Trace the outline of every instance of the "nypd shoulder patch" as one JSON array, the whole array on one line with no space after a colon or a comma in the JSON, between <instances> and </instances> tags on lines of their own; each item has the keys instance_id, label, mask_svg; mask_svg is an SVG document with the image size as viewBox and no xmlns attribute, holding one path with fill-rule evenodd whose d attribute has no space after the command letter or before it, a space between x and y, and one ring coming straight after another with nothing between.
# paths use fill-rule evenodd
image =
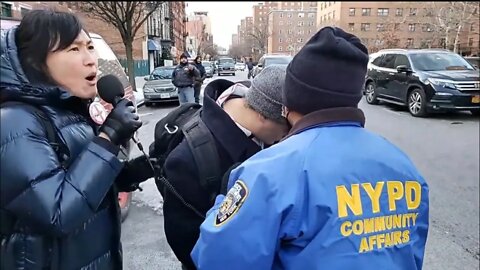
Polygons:
<instances>
[{"instance_id":1,"label":"nypd shoulder patch","mask_svg":"<svg viewBox=\"0 0 480 270\"><path fill-rule=\"evenodd\" d=\"M242 205L248 195L248 189L245 183L241 180L237 180L232 188L228 192L223 201L216 216L214 223L215 226L220 226L230 219L230 218L236 214Z\"/></svg>"}]
</instances>

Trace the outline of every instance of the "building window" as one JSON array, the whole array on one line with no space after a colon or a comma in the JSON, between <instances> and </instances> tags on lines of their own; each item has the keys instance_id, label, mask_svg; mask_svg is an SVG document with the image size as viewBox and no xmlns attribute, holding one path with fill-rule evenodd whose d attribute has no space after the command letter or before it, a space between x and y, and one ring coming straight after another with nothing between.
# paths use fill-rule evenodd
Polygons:
<instances>
[{"instance_id":1,"label":"building window","mask_svg":"<svg viewBox=\"0 0 480 270\"><path fill-rule=\"evenodd\" d=\"M332 18L335 19L335 11L334 9Z\"/></svg>"},{"instance_id":2,"label":"building window","mask_svg":"<svg viewBox=\"0 0 480 270\"><path fill-rule=\"evenodd\" d=\"M371 14L371 8L362 8L362 16L370 16Z\"/></svg>"},{"instance_id":3,"label":"building window","mask_svg":"<svg viewBox=\"0 0 480 270\"><path fill-rule=\"evenodd\" d=\"M300 18L304 18L304 16L305 16L303 12L299 12L301 13L298 13L298 17Z\"/></svg>"},{"instance_id":4,"label":"building window","mask_svg":"<svg viewBox=\"0 0 480 270\"><path fill-rule=\"evenodd\" d=\"M415 32L415 24L409 24L408 28L409 30L409 32Z\"/></svg>"},{"instance_id":5,"label":"building window","mask_svg":"<svg viewBox=\"0 0 480 270\"><path fill-rule=\"evenodd\" d=\"M377 12L377 16L388 16L389 14L389 8L378 8Z\"/></svg>"},{"instance_id":6,"label":"building window","mask_svg":"<svg viewBox=\"0 0 480 270\"><path fill-rule=\"evenodd\" d=\"M354 23L350 23L348 24L348 28L350 31L354 31L355 30L354 27L355 29L355 24Z\"/></svg>"},{"instance_id":7,"label":"building window","mask_svg":"<svg viewBox=\"0 0 480 270\"><path fill-rule=\"evenodd\" d=\"M298 38L297 41L298 43L302 43L303 42L303 38Z\"/></svg>"},{"instance_id":8,"label":"building window","mask_svg":"<svg viewBox=\"0 0 480 270\"><path fill-rule=\"evenodd\" d=\"M472 47L473 45L474 39L473 38L469 38L469 46Z\"/></svg>"},{"instance_id":9,"label":"building window","mask_svg":"<svg viewBox=\"0 0 480 270\"><path fill-rule=\"evenodd\" d=\"M433 30L433 26L431 24L427 23L423 25L423 32L432 32Z\"/></svg>"},{"instance_id":10,"label":"building window","mask_svg":"<svg viewBox=\"0 0 480 270\"><path fill-rule=\"evenodd\" d=\"M299 21L297 24L297 26L303 26L304 24L304 22L303 21Z\"/></svg>"},{"instance_id":11,"label":"building window","mask_svg":"<svg viewBox=\"0 0 480 270\"><path fill-rule=\"evenodd\" d=\"M377 23L377 31L380 32L381 32L385 31L385 27L383 23Z\"/></svg>"},{"instance_id":12,"label":"building window","mask_svg":"<svg viewBox=\"0 0 480 270\"><path fill-rule=\"evenodd\" d=\"M292 14L291 13L287 13L287 17L290 18L292 17Z\"/></svg>"},{"instance_id":13,"label":"building window","mask_svg":"<svg viewBox=\"0 0 480 270\"><path fill-rule=\"evenodd\" d=\"M475 23L472 23L470 27L470 31L475 31Z\"/></svg>"},{"instance_id":14,"label":"building window","mask_svg":"<svg viewBox=\"0 0 480 270\"><path fill-rule=\"evenodd\" d=\"M323 10L324 8L324 3L321 3L320 8L320 10Z\"/></svg>"},{"instance_id":15,"label":"building window","mask_svg":"<svg viewBox=\"0 0 480 270\"><path fill-rule=\"evenodd\" d=\"M349 16L355 16L355 8L349 8Z\"/></svg>"},{"instance_id":16,"label":"building window","mask_svg":"<svg viewBox=\"0 0 480 270\"><path fill-rule=\"evenodd\" d=\"M283 18L283 12L280 12L279 15L280 18Z\"/></svg>"},{"instance_id":17,"label":"building window","mask_svg":"<svg viewBox=\"0 0 480 270\"><path fill-rule=\"evenodd\" d=\"M283 42L282 38L279 38L279 43L282 43Z\"/></svg>"},{"instance_id":18,"label":"building window","mask_svg":"<svg viewBox=\"0 0 480 270\"><path fill-rule=\"evenodd\" d=\"M292 34L293 32L292 28L291 30L290 28L288 31L288 34Z\"/></svg>"},{"instance_id":19,"label":"building window","mask_svg":"<svg viewBox=\"0 0 480 270\"><path fill-rule=\"evenodd\" d=\"M403 8L397 8L396 11L395 15L398 16L403 16Z\"/></svg>"},{"instance_id":20,"label":"building window","mask_svg":"<svg viewBox=\"0 0 480 270\"><path fill-rule=\"evenodd\" d=\"M424 10L425 16L430 17L431 17L435 14L433 14L433 10L429 8L424 8Z\"/></svg>"},{"instance_id":21,"label":"building window","mask_svg":"<svg viewBox=\"0 0 480 270\"><path fill-rule=\"evenodd\" d=\"M308 13L308 18L314 18L315 17L315 13Z\"/></svg>"},{"instance_id":22,"label":"building window","mask_svg":"<svg viewBox=\"0 0 480 270\"><path fill-rule=\"evenodd\" d=\"M400 23L395 23L394 25L394 29L395 31L399 31L400 29L400 25L401 27Z\"/></svg>"},{"instance_id":23,"label":"building window","mask_svg":"<svg viewBox=\"0 0 480 270\"><path fill-rule=\"evenodd\" d=\"M332 20L331 19L331 12L329 12L328 15L328 21Z\"/></svg>"},{"instance_id":24,"label":"building window","mask_svg":"<svg viewBox=\"0 0 480 270\"><path fill-rule=\"evenodd\" d=\"M304 30L298 30L297 33L299 35L303 35L304 34Z\"/></svg>"},{"instance_id":25,"label":"building window","mask_svg":"<svg viewBox=\"0 0 480 270\"><path fill-rule=\"evenodd\" d=\"M278 51L283 51L283 50L282 46L279 46L278 49Z\"/></svg>"},{"instance_id":26,"label":"building window","mask_svg":"<svg viewBox=\"0 0 480 270\"><path fill-rule=\"evenodd\" d=\"M287 21L287 25L292 25L292 21Z\"/></svg>"},{"instance_id":27,"label":"building window","mask_svg":"<svg viewBox=\"0 0 480 270\"><path fill-rule=\"evenodd\" d=\"M370 23L361 23L361 31L369 31L370 29Z\"/></svg>"},{"instance_id":28,"label":"building window","mask_svg":"<svg viewBox=\"0 0 480 270\"><path fill-rule=\"evenodd\" d=\"M308 34L311 34L312 33L312 29L309 29L308 32Z\"/></svg>"},{"instance_id":29,"label":"building window","mask_svg":"<svg viewBox=\"0 0 480 270\"><path fill-rule=\"evenodd\" d=\"M416 16L417 10L417 8L410 8L409 16Z\"/></svg>"},{"instance_id":30,"label":"building window","mask_svg":"<svg viewBox=\"0 0 480 270\"><path fill-rule=\"evenodd\" d=\"M278 33L281 34L282 34L282 28L281 30L280 28Z\"/></svg>"},{"instance_id":31,"label":"building window","mask_svg":"<svg viewBox=\"0 0 480 270\"><path fill-rule=\"evenodd\" d=\"M0 15L4 17L12 17L12 5L7 3L2 2L1 5L1 11Z\"/></svg>"},{"instance_id":32,"label":"building window","mask_svg":"<svg viewBox=\"0 0 480 270\"><path fill-rule=\"evenodd\" d=\"M414 42L414 39L412 38L408 38L407 41L407 46L413 46Z\"/></svg>"},{"instance_id":33,"label":"building window","mask_svg":"<svg viewBox=\"0 0 480 270\"><path fill-rule=\"evenodd\" d=\"M314 26L314 21L310 21L308 25L310 26Z\"/></svg>"},{"instance_id":34,"label":"building window","mask_svg":"<svg viewBox=\"0 0 480 270\"><path fill-rule=\"evenodd\" d=\"M22 7L20 8L21 12L21 16L24 17L30 10L30 9Z\"/></svg>"}]
</instances>

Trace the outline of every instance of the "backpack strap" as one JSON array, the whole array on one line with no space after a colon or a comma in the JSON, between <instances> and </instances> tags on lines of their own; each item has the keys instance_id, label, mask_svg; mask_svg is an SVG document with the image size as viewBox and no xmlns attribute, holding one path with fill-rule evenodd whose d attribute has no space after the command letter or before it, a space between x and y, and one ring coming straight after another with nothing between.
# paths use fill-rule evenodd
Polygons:
<instances>
[{"instance_id":1,"label":"backpack strap","mask_svg":"<svg viewBox=\"0 0 480 270\"><path fill-rule=\"evenodd\" d=\"M21 105L30 107L34 111L46 133L46 136L49 144L53 149L56 153L62 167L65 168L67 167L70 155L70 151L61 138L54 125L53 121L40 106L18 101L8 101L1 103L1 108L16 105Z\"/></svg>"},{"instance_id":2,"label":"backpack strap","mask_svg":"<svg viewBox=\"0 0 480 270\"><path fill-rule=\"evenodd\" d=\"M218 190L214 190L213 186L221 179L221 175L220 162L214 138L209 129L208 129L198 113L196 113L187 123L184 127L183 130L184 135L193 154L195 162L199 171L200 179L200 185L209 191L210 202L214 202L215 198L218 193Z\"/></svg>"}]
</instances>

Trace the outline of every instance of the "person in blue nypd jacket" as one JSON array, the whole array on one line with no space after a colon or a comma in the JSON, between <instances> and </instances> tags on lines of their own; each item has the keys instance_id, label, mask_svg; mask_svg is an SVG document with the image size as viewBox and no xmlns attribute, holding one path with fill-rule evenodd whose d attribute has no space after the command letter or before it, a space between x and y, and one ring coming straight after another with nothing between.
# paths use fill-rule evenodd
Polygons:
<instances>
[{"instance_id":1,"label":"person in blue nypd jacket","mask_svg":"<svg viewBox=\"0 0 480 270\"><path fill-rule=\"evenodd\" d=\"M427 183L407 155L386 139L365 129L365 116L357 106L361 98L368 61L368 51L356 36L334 27L325 27L313 36L288 65L283 93L284 115L293 126L286 138L279 143L254 155L230 173L229 190L226 196L218 196L216 203L201 226L200 237L191 254L192 258L198 269L332 269L376 269L411 270L422 269L429 219L428 209L429 205Z\"/></svg>"}]
</instances>

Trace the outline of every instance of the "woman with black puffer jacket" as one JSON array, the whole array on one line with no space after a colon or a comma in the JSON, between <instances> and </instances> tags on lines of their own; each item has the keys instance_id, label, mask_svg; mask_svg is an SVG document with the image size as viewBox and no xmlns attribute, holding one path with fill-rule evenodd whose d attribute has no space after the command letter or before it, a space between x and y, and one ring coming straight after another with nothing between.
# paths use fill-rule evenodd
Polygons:
<instances>
[{"instance_id":1,"label":"woman with black puffer jacket","mask_svg":"<svg viewBox=\"0 0 480 270\"><path fill-rule=\"evenodd\" d=\"M120 219L117 192L133 190L129 178L135 174L139 182L143 180L135 171L142 171L144 160L139 159L126 166L117 157L121 145L128 141L142 124L131 102L127 100L120 102L109 114L102 126L98 126L90 119L88 106L97 93L97 56L92 41L77 17L73 14L46 10L35 10L26 14L18 27L8 30L1 40L0 90L1 102L0 155L0 228L1 252L0 269L14 270L53 269L122 269L122 253L120 239Z\"/></svg>"}]
</instances>

